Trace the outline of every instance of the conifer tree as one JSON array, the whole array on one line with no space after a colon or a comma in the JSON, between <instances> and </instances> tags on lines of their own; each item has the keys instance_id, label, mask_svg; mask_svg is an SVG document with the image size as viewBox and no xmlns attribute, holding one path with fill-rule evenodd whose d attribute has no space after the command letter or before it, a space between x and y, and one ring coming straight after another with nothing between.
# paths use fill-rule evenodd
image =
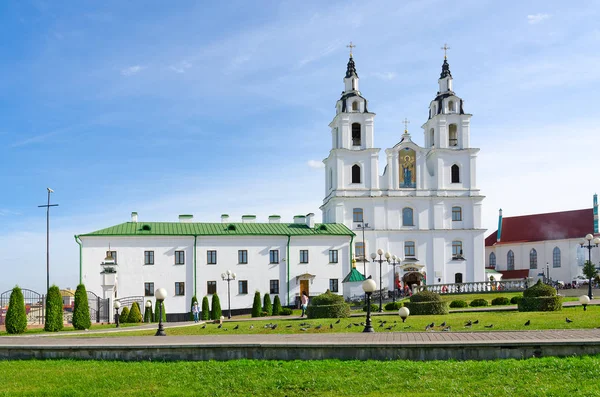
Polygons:
<instances>
[{"instance_id":1,"label":"conifer tree","mask_svg":"<svg viewBox=\"0 0 600 397\"><path fill-rule=\"evenodd\" d=\"M280 315L282 311L282 308L280 300L279 295L275 295L273 302L273 308L272 315Z\"/></svg>"},{"instance_id":2,"label":"conifer tree","mask_svg":"<svg viewBox=\"0 0 600 397\"><path fill-rule=\"evenodd\" d=\"M222 312L218 295L216 293L212 295L211 310L211 317L212 319L217 320L222 316Z\"/></svg>"},{"instance_id":3,"label":"conifer tree","mask_svg":"<svg viewBox=\"0 0 600 397\"><path fill-rule=\"evenodd\" d=\"M261 292L257 291L255 293L252 310L252 317L260 317L261 315L261 304L260 293Z\"/></svg>"},{"instance_id":4,"label":"conifer tree","mask_svg":"<svg viewBox=\"0 0 600 397\"><path fill-rule=\"evenodd\" d=\"M17 286L15 286L12 291L10 297L8 310L6 314L6 331L10 334L19 334L25 332L27 325L27 317L22 290Z\"/></svg>"},{"instance_id":5,"label":"conifer tree","mask_svg":"<svg viewBox=\"0 0 600 397\"><path fill-rule=\"evenodd\" d=\"M155 322L159 322L159 315L160 315L158 299L155 304L154 319ZM164 302L163 300L161 307L162 305L162 322L166 322L166 314Z\"/></svg>"},{"instance_id":6,"label":"conifer tree","mask_svg":"<svg viewBox=\"0 0 600 397\"><path fill-rule=\"evenodd\" d=\"M133 302L128 318L128 322L131 323L141 323L142 321L142 317L138 302Z\"/></svg>"},{"instance_id":7,"label":"conifer tree","mask_svg":"<svg viewBox=\"0 0 600 397\"><path fill-rule=\"evenodd\" d=\"M78 284L75 294L73 317L72 323L74 328L79 330L90 329L91 327L91 321L90 317L89 306L86 289L84 284Z\"/></svg>"},{"instance_id":8,"label":"conifer tree","mask_svg":"<svg viewBox=\"0 0 600 397\"><path fill-rule=\"evenodd\" d=\"M208 297L206 296L204 296L202 301L201 318L203 320L210 320L210 311Z\"/></svg>"},{"instance_id":9,"label":"conifer tree","mask_svg":"<svg viewBox=\"0 0 600 397\"><path fill-rule=\"evenodd\" d=\"M119 317L119 322L122 323L129 323L129 317L130 311L128 307L127 306L123 307L123 308Z\"/></svg>"},{"instance_id":10,"label":"conifer tree","mask_svg":"<svg viewBox=\"0 0 600 397\"><path fill-rule=\"evenodd\" d=\"M266 312L267 317L272 315L272 305L269 293L267 293L264 295L263 302L263 312Z\"/></svg>"},{"instance_id":11,"label":"conifer tree","mask_svg":"<svg viewBox=\"0 0 600 397\"><path fill-rule=\"evenodd\" d=\"M61 331L63 328L64 319L63 316L63 303L62 296L59 289L57 285L52 285L48 291L46 298L46 310L45 325L44 329L49 332L54 332Z\"/></svg>"},{"instance_id":12,"label":"conifer tree","mask_svg":"<svg viewBox=\"0 0 600 397\"><path fill-rule=\"evenodd\" d=\"M153 320L152 305L150 305L145 307L144 322L147 323L151 323ZM150 300L146 301L151 303L151 301Z\"/></svg>"}]
</instances>

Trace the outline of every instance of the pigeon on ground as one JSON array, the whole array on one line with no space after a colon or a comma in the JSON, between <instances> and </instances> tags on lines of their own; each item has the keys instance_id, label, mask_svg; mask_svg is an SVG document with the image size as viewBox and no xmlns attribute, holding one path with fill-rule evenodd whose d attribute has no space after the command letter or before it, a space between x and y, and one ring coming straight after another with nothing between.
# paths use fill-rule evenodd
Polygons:
<instances>
[{"instance_id":1,"label":"pigeon on ground","mask_svg":"<svg viewBox=\"0 0 600 397\"><path fill-rule=\"evenodd\" d=\"M385 330L392 330L393 326L393 325L386 327Z\"/></svg>"},{"instance_id":2,"label":"pigeon on ground","mask_svg":"<svg viewBox=\"0 0 600 397\"><path fill-rule=\"evenodd\" d=\"M293 326L291 325L286 325L286 328L290 328Z\"/></svg>"},{"instance_id":3,"label":"pigeon on ground","mask_svg":"<svg viewBox=\"0 0 600 397\"><path fill-rule=\"evenodd\" d=\"M205 324L200 328L205 329L206 328L206 324Z\"/></svg>"},{"instance_id":4,"label":"pigeon on ground","mask_svg":"<svg viewBox=\"0 0 600 397\"><path fill-rule=\"evenodd\" d=\"M483 327L487 328L491 328L495 325L491 324L490 325L486 325Z\"/></svg>"},{"instance_id":5,"label":"pigeon on ground","mask_svg":"<svg viewBox=\"0 0 600 397\"><path fill-rule=\"evenodd\" d=\"M307 328L300 328L301 331L307 331Z\"/></svg>"},{"instance_id":6,"label":"pigeon on ground","mask_svg":"<svg viewBox=\"0 0 600 397\"><path fill-rule=\"evenodd\" d=\"M451 331L451 326L447 326L443 328L442 331L445 332Z\"/></svg>"},{"instance_id":7,"label":"pigeon on ground","mask_svg":"<svg viewBox=\"0 0 600 397\"><path fill-rule=\"evenodd\" d=\"M236 330L239 329L239 325L237 325L232 329Z\"/></svg>"},{"instance_id":8,"label":"pigeon on ground","mask_svg":"<svg viewBox=\"0 0 600 397\"><path fill-rule=\"evenodd\" d=\"M572 320L567 317L566 320L567 323L571 323L574 321Z\"/></svg>"},{"instance_id":9,"label":"pigeon on ground","mask_svg":"<svg viewBox=\"0 0 600 397\"><path fill-rule=\"evenodd\" d=\"M378 326L380 327L384 327L385 325L386 324L382 323Z\"/></svg>"},{"instance_id":10,"label":"pigeon on ground","mask_svg":"<svg viewBox=\"0 0 600 397\"><path fill-rule=\"evenodd\" d=\"M523 325L525 326L529 326L531 322L529 321L531 320L527 320L527 322Z\"/></svg>"},{"instance_id":11,"label":"pigeon on ground","mask_svg":"<svg viewBox=\"0 0 600 397\"><path fill-rule=\"evenodd\" d=\"M428 331L430 328L430 324L427 324L425 328L425 331Z\"/></svg>"},{"instance_id":12,"label":"pigeon on ground","mask_svg":"<svg viewBox=\"0 0 600 397\"><path fill-rule=\"evenodd\" d=\"M252 326L251 324L249 328L252 330L254 328L253 324Z\"/></svg>"},{"instance_id":13,"label":"pigeon on ground","mask_svg":"<svg viewBox=\"0 0 600 397\"><path fill-rule=\"evenodd\" d=\"M314 328L317 330L318 330L322 328L322 325L320 324Z\"/></svg>"},{"instance_id":14,"label":"pigeon on ground","mask_svg":"<svg viewBox=\"0 0 600 397\"><path fill-rule=\"evenodd\" d=\"M470 319L466 324L465 322L465 327L470 327L472 326L472 322Z\"/></svg>"},{"instance_id":15,"label":"pigeon on ground","mask_svg":"<svg viewBox=\"0 0 600 397\"><path fill-rule=\"evenodd\" d=\"M329 328L332 329L333 329L333 324L330 324Z\"/></svg>"},{"instance_id":16,"label":"pigeon on ground","mask_svg":"<svg viewBox=\"0 0 600 397\"><path fill-rule=\"evenodd\" d=\"M365 323L363 322L360 323L361 326L365 326Z\"/></svg>"},{"instance_id":17,"label":"pigeon on ground","mask_svg":"<svg viewBox=\"0 0 600 397\"><path fill-rule=\"evenodd\" d=\"M276 324L275 324L270 328L273 330L275 330L276 329L278 325Z\"/></svg>"},{"instance_id":18,"label":"pigeon on ground","mask_svg":"<svg viewBox=\"0 0 600 397\"><path fill-rule=\"evenodd\" d=\"M439 325L441 326L439 327L445 327L446 326L446 322L445 321Z\"/></svg>"},{"instance_id":19,"label":"pigeon on ground","mask_svg":"<svg viewBox=\"0 0 600 397\"><path fill-rule=\"evenodd\" d=\"M353 323L354 326L358 326L361 325L357 323Z\"/></svg>"},{"instance_id":20,"label":"pigeon on ground","mask_svg":"<svg viewBox=\"0 0 600 397\"><path fill-rule=\"evenodd\" d=\"M476 320L472 323L475 324L479 324L479 320Z\"/></svg>"},{"instance_id":21,"label":"pigeon on ground","mask_svg":"<svg viewBox=\"0 0 600 397\"><path fill-rule=\"evenodd\" d=\"M435 327L435 323L433 321L429 326L430 328L434 328Z\"/></svg>"},{"instance_id":22,"label":"pigeon on ground","mask_svg":"<svg viewBox=\"0 0 600 397\"><path fill-rule=\"evenodd\" d=\"M222 328L222 324L219 324L217 328L220 328L218 329Z\"/></svg>"},{"instance_id":23,"label":"pigeon on ground","mask_svg":"<svg viewBox=\"0 0 600 397\"><path fill-rule=\"evenodd\" d=\"M342 319L338 319L335 323L335 324L339 324L341 320Z\"/></svg>"},{"instance_id":24,"label":"pigeon on ground","mask_svg":"<svg viewBox=\"0 0 600 397\"><path fill-rule=\"evenodd\" d=\"M352 326L351 322L350 324L347 325L346 328L351 328Z\"/></svg>"}]
</instances>

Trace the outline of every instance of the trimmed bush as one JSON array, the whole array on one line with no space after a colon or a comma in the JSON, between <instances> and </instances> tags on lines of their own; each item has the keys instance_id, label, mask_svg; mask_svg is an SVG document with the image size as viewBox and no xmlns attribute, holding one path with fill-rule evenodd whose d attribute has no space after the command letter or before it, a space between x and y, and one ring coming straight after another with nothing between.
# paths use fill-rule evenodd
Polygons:
<instances>
[{"instance_id":1,"label":"trimmed bush","mask_svg":"<svg viewBox=\"0 0 600 397\"><path fill-rule=\"evenodd\" d=\"M482 307L490 305L488 304L490 303L486 300L482 298L478 298L480 299L476 299L470 302L470 306L473 307Z\"/></svg>"},{"instance_id":2,"label":"trimmed bush","mask_svg":"<svg viewBox=\"0 0 600 397\"><path fill-rule=\"evenodd\" d=\"M425 290L415 294L410 297L410 302L412 303L427 302L438 302L442 301L442 299L440 295L436 293L429 291Z\"/></svg>"},{"instance_id":3,"label":"trimmed bush","mask_svg":"<svg viewBox=\"0 0 600 397\"><path fill-rule=\"evenodd\" d=\"M153 321L152 305L148 306L150 307L145 307L144 320L145 323L149 323ZM150 300L146 301L151 303L151 301Z\"/></svg>"},{"instance_id":4,"label":"trimmed bush","mask_svg":"<svg viewBox=\"0 0 600 397\"><path fill-rule=\"evenodd\" d=\"M371 304L371 312L377 312L379 308L378 305L374 304ZM367 312L367 305L364 305L362 309L363 312Z\"/></svg>"},{"instance_id":5,"label":"trimmed bush","mask_svg":"<svg viewBox=\"0 0 600 397\"><path fill-rule=\"evenodd\" d=\"M128 307L126 305L122 310L120 315L119 316L119 322L122 323L129 323L129 315L130 311Z\"/></svg>"},{"instance_id":6,"label":"trimmed bush","mask_svg":"<svg viewBox=\"0 0 600 397\"><path fill-rule=\"evenodd\" d=\"M289 308L282 308L281 312L280 313L281 315L285 315L286 316L291 315L293 314L293 310Z\"/></svg>"},{"instance_id":7,"label":"trimmed bush","mask_svg":"<svg viewBox=\"0 0 600 397\"><path fill-rule=\"evenodd\" d=\"M507 297L497 297L492 300L491 303L492 306L501 305L507 305L511 302L510 301Z\"/></svg>"},{"instance_id":8,"label":"trimmed bush","mask_svg":"<svg viewBox=\"0 0 600 397\"><path fill-rule=\"evenodd\" d=\"M190 320L193 321L194 319L193 311L194 303L197 302L196 296L194 295L191 300L190 307Z\"/></svg>"},{"instance_id":9,"label":"trimmed bush","mask_svg":"<svg viewBox=\"0 0 600 397\"><path fill-rule=\"evenodd\" d=\"M557 295L556 290L551 286L542 283L540 279L536 284L526 289L523 293L523 298L540 297L548 297Z\"/></svg>"},{"instance_id":10,"label":"trimmed bush","mask_svg":"<svg viewBox=\"0 0 600 397\"><path fill-rule=\"evenodd\" d=\"M401 302L389 302L391 303L387 303L384 308L385 308L386 311L394 311L400 309L403 305L403 303Z\"/></svg>"},{"instance_id":11,"label":"trimmed bush","mask_svg":"<svg viewBox=\"0 0 600 397\"><path fill-rule=\"evenodd\" d=\"M24 332L27 328L27 317L22 290L17 286L15 286L12 291L10 297L8 310L6 314L6 323L5 321L6 331L10 334L19 334Z\"/></svg>"},{"instance_id":12,"label":"trimmed bush","mask_svg":"<svg viewBox=\"0 0 600 397\"><path fill-rule=\"evenodd\" d=\"M464 308L468 307L468 303L466 301L462 300L454 300L450 303L449 307L452 308Z\"/></svg>"},{"instance_id":13,"label":"trimmed bush","mask_svg":"<svg viewBox=\"0 0 600 397\"><path fill-rule=\"evenodd\" d=\"M138 302L133 302L128 318L128 322L131 323L141 323L142 321L142 317Z\"/></svg>"},{"instance_id":14,"label":"trimmed bush","mask_svg":"<svg viewBox=\"0 0 600 397\"><path fill-rule=\"evenodd\" d=\"M202 301L201 318L201 319L205 321L210 320L210 311L208 297L206 296L204 296Z\"/></svg>"},{"instance_id":15,"label":"trimmed bush","mask_svg":"<svg viewBox=\"0 0 600 397\"><path fill-rule=\"evenodd\" d=\"M415 294L410 297L410 302L405 302L404 306L408 308L411 315L420 315L443 314L448 314L448 307L447 303L443 301L439 294L428 291L422 291L416 294Z\"/></svg>"},{"instance_id":16,"label":"trimmed bush","mask_svg":"<svg viewBox=\"0 0 600 397\"><path fill-rule=\"evenodd\" d=\"M266 293L263 298L263 306L262 310L267 313L267 316L271 316L272 314L272 305L270 297L271 296L267 293Z\"/></svg>"},{"instance_id":17,"label":"trimmed bush","mask_svg":"<svg viewBox=\"0 0 600 397\"><path fill-rule=\"evenodd\" d=\"M524 291L522 299L518 303L518 310L523 312L534 311L557 311L562 310L562 297L556 295L556 290L552 287L542 283L540 279L536 284Z\"/></svg>"},{"instance_id":18,"label":"trimmed bush","mask_svg":"<svg viewBox=\"0 0 600 397\"><path fill-rule=\"evenodd\" d=\"M74 328L80 330L89 329L91 326L91 322L89 310L89 306L87 297L87 293L84 284L79 284L76 290L74 300L74 306L72 323Z\"/></svg>"},{"instance_id":19,"label":"trimmed bush","mask_svg":"<svg viewBox=\"0 0 600 397\"><path fill-rule=\"evenodd\" d=\"M261 305L260 292L256 290L254 297L253 305L252 310L252 317L260 317L262 309Z\"/></svg>"},{"instance_id":20,"label":"trimmed bush","mask_svg":"<svg viewBox=\"0 0 600 397\"><path fill-rule=\"evenodd\" d=\"M277 295L275 295L273 302L273 306L272 315L279 315L281 314L282 308L279 296Z\"/></svg>"},{"instance_id":21,"label":"trimmed bush","mask_svg":"<svg viewBox=\"0 0 600 397\"><path fill-rule=\"evenodd\" d=\"M45 325L44 330L50 332L55 332L63 330L63 302L61 294L59 289L56 285L52 285L48 291L46 299L46 312Z\"/></svg>"},{"instance_id":22,"label":"trimmed bush","mask_svg":"<svg viewBox=\"0 0 600 397\"><path fill-rule=\"evenodd\" d=\"M515 296L511 298L510 303L513 304L518 304L523 298L523 296Z\"/></svg>"},{"instance_id":23,"label":"trimmed bush","mask_svg":"<svg viewBox=\"0 0 600 397\"><path fill-rule=\"evenodd\" d=\"M211 318L214 320L219 320L222 315L222 312L218 295L216 293L212 295L211 310Z\"/></svg>"},{"instance_id":24,"label":"trimmed bush","mask_svg":"<svg viewBox=\"0 0 600 397\"><path fill-rule=\"evenodd\" d=\"M312 298L311 302L307 309L307 318L311 319L318 318L345 318L350 316L350 307L344 300L343 296L331 293L329 290L325 293Z\"/></svg>"},{"instance_id":25,"label":"trimmed bush","mask_svg":"<svg viewBox=\"0 0 600 397\"><path fill-rule=\"evenodd\" d=\"M165 308L164 301L162 303L159 308L159 302L160 301L156 300L155 305L153 319L154 317L154 322L159 322L160 310L158 309L162 309L162 322L166 322L166 312Z\"/></svg>"}]
</instances>

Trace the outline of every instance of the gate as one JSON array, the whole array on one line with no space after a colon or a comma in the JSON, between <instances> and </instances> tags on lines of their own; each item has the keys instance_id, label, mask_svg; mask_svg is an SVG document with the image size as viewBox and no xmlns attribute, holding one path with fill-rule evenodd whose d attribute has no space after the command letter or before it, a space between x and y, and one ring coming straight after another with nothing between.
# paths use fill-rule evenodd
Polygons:
<instances>
[{"instance_id":1,"label":"gate","mask_svg":"<svg viewBox=\"0 0 600 397\"><path fill-rule=\"evenodd\" d=\"M121 308L128 307L130 310L133 303L133 302L137 302L140 308L141 313L143 314L144 312L145 307L144 305L145 299L150 297L138 296L128 296L130 297L125 297L117 299L115 300L120 302L121 304Z\"/></svg>"},{"instance_id":2,"label":"gate","mask_svg":"<svg viewBox=\"0 0 600 397\"><path fill-rule=\"evenodd\" d=\"M45 315L45 296L29 289L22 289L28 324L43 324ZM4 324L12 290L8 290L0 294L0 325Z\"/></svg>"},{"instance_id":3,"label":"gate","mask_svg":"<svg viewBox=\"0 0 600 397\"><path fill-rule=\"evenodd\" d=\"M110 314L109 299L101 299L98 295L91 291L87 291L87 295L89 308L90 319L92 322L101 323L105 322L110 323Z\"/></svg>"}]
</instances>

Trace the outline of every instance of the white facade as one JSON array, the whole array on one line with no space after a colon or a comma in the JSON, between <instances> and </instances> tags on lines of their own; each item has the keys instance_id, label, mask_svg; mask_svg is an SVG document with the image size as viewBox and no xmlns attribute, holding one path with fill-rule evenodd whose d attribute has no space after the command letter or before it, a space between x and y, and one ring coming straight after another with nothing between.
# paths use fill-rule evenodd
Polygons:
<instances>
[{"instance_id":1,"label":"white facade","mask_svg":"<svg viewBox=\"0 0 600 397\"><path fill-rule=\"evenodd\" d=\"M485 280L484 257L484 231L481 221L481 209L483 198L476 184L476 160L479 149L470 147L470 114L464 113L461 99L452 92L452 77L446 59L442 68L437 96L429 105L428 120L423 124L425 148L415 144L406 129L398 145L385 150L386 164L380 176L379 158L380 150L374 143L374 113L369 112L368 103L358 89L358 76L351 57L344 82L345 90L336 105L336 114L331 124L332 148L325 161L325 197L321 209L325 223L343 223L357 233L353 248L358 260L357 268L363 272L362 252L366 251L366 256L378 249L397 255L401 260L401 266L396 268L399 277L408 283L419 282L423 274L428 284L480 281ZM394 283L392 267L385 262L382 269L385 286L392 290ZM379 265L369 262L367 274L379 279ZM366 249L362 249L362 233L363 225Z\"/></svg>"}]
</instances>

